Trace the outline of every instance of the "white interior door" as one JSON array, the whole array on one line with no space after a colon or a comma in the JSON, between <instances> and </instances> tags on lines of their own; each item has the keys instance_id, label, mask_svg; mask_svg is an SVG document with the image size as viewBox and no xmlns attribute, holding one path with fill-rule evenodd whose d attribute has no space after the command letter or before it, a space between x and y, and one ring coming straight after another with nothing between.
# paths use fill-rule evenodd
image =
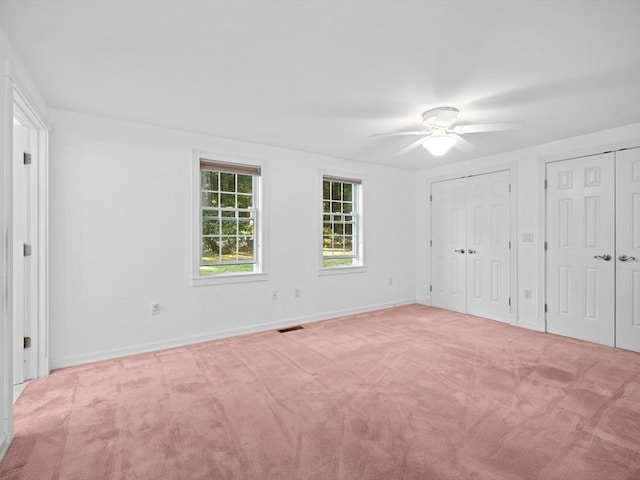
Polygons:
<instances>
[{"instance_id":1,"label":"white interior door","mask_svg":"<svg viewBox=\"0 0 640 480\"><path fill-rule=\"evenodd\" d=\"M508 321L510 309L509 275L510 253L509 233L510 207L510 172L505 171L467 178L467 196L467 313L497 320Z\"/></svg>"},{"instance_id":2,"label":"white interior door","mask_svg":"<svg viewBox=\"0 0 640 480\"><path fill-rule=\"evenodd\" d=\"M616 152L616 260L616 346L626 349L640 352L640 148Z\"/></svg>"},{"instance_id":3,"label":"white interior door","mask_svg":"<svg viewBox=\"0 0 640 480\"><path fill-rule=\"evenodd\" d=\"M508 322L510 310L510 256L509 247L510 225L510 171L499 172L434 183L432 185L432 305L439 307Z\"/></svg>"},{"instance_id":4,"label":"white interior door","mask_svg":"<svg viewBox=\"0 0 640 480\"><path fill-rule=\"evenodd\" d=\"M25 379L25 357L23 345L24 339L26 311L25 270L25 258L23 254L23 246L26 233L26 219L27 205L25 188L26 180L23 159L23 155L27 142L27 132L25 128L14 122L13 129L13 256L12 306L13 348L13 384L22 383Z\"/></svg>"},{"instance_id":5,"label":"white interior door","mask_svg":"<svg viewBox=\"0 0 640 480\"><path fill-rule=\"evenodd\" d=\"M466 201L466 178L432 183L432 305L438 307L461 312L466 312L466 215L467 210Z\"/></svg>"},{"instance_id":6,"label":"white interior door","mask_svg":"<svg viewBox=\"0 0 640 480\"><path fill-rule=\"evenodd\" d=\"M612 346L614 345L615 312L614 295L615 267L614 231L615 225L614 170L614 153L593 156L551 163L547 164L547 283L546 287L547 319L547 331L554 333Z\"/></svg>"}]
</instances>

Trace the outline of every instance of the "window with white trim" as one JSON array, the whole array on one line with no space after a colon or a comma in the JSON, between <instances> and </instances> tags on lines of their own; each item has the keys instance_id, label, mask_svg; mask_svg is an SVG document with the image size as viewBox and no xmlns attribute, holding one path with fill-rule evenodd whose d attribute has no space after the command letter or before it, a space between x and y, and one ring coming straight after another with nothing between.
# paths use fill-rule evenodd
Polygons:
<instances>
[{"instance_id":1,"label":"window with white trim","mask_svg":"<svg viewBox=\"0 0 640 480\"><path fill-rule=\"evenodd\" d=\"M239 274L259 271L259 218L258 192L260 184L260 166L225 163L200 158L200 201L199 230L200 234L199 269L199 276L211 276L223 274Z\"/></svg>"},{"instance_id":2,"label":"window with white trim","mask_svg":"<svg viewBox=\"0 0 640 480\"><path fill-rule=\"evenodd\" d=\"M323 175L322 182L322 202L323 206L322 229L322 268L328 268L362 266L362 231L361 227L362 189L362 181L359 179L345 178Z\"/></svg>"}]
</instances>

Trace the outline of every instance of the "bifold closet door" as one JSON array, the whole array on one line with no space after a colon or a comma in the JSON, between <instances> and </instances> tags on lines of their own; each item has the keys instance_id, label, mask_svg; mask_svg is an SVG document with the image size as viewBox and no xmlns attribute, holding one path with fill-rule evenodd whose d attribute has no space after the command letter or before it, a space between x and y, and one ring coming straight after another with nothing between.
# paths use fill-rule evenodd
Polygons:
<instances>
[{"instance_id":1,"label":"bifold closet door","mask_svg":"<svg viewBox=\"0 0 640 480\"><path fill-rule=\"evenodd\" d=\"M616 346L626 349L640 352L640 148L634 148L616 153L616 238L617 246L615 254L616 270Z\"/></svg>"},{"instance_id":2,"label":"bifold closet door","mask_svg":"<svg viewBox=\"0 0 640 480\"><path fill-rule=\"evenodd\" d=\"M504 171L436 183L432 184L432 302L434 306L508 322L510 313L509 298L510 273L509 264L509 228L510 214L509 171Z\"/></svg>"},{"instance_id":3,"label":"bifold closet door","mask_svg":"<svg viewBox=\"0 0 640 480\"><path fill-rule=\"evenodd\" d=\"M547 164L547 281L546 285L547 329L550 332L607 345L614 346L615 312L615 201L614 188L615 182L614 153L593 156L556 162Z\"/></svg>"}]
</instances>

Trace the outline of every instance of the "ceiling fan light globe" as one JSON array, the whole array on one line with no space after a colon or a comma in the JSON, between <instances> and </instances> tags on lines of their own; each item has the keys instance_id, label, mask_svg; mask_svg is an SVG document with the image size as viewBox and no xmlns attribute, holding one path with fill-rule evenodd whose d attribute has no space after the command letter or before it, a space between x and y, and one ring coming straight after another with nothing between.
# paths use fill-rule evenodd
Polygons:
<instances>
[{"instance_id":1,"label":"ceiling fan light globe","mask_svg":"<svg viewBox=\"0 0 640 480\"><path fill-rule=\"evenodd\" d=\"M434 156L443 156L454 146L456 142L454 138L449 136L433 136L426 139L421 145L430 152Z\"/></svg>"}]
</instances>

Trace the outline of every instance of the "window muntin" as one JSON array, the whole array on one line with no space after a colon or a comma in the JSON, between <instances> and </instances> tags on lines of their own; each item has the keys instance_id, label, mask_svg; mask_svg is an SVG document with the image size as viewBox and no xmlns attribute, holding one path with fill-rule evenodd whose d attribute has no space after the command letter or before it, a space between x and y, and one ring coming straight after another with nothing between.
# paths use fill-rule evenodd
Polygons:
<instances>
[{"instance_id":1,"label":"window muntin","mask_svg":"<svg viewBox=\"0 0 640 480\"><path fill-rule=\"evenodd\" d=\"M361 182L357 180L323 176L323 185L322 262L323 268L354 266L360 265L359 231L360 211L360 196Z\"/></svg>"},{"instance_id":2,"label":"window muntin","mask_svg":"<svg viewBox=\"0 0 640 480\"><path fill-rule=\"evenodd\" d=\"M257 205L260 171L259 167L229 164L200 160L200 237L199 270L200 276L253 272L258 271L258 246L256 241L258 224Z\"/></svg>"}]
</instances>

